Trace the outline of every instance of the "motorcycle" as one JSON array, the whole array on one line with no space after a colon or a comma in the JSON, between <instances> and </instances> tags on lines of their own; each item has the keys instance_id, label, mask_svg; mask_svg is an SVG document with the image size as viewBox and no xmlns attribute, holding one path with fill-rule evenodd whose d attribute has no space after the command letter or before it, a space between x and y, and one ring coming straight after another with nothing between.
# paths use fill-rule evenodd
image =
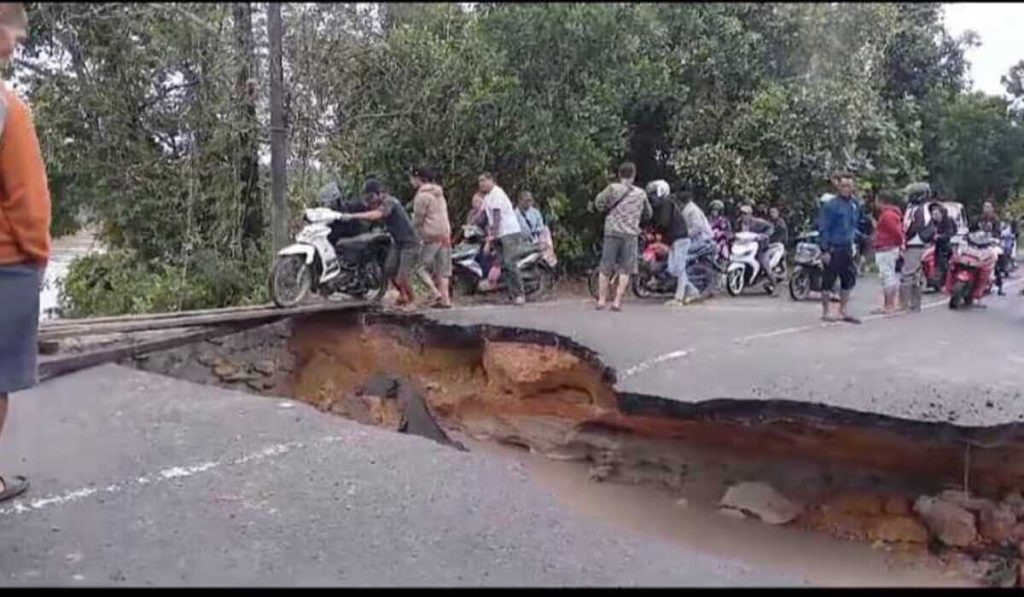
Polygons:
<instances>
[{"instance_id":1,"label":"motorcycle","mask_svg":"<svg viewBox=\"0 0 1024 597\"><path fill-rule=\"evenodd\" d=\"M480 258L485 244L485 235L482 229L477 226L463 226L463 240L452 249L452 281L454 294L469 295L493 292L507 288L504 275L500 274L492 280L489 271L485 272L480 262ZM550 291L554 283L554 270L544 258L542 248L536 243L531 242L524 245L518 264L527 298L543 295Z\"/></svg>"},{"instance_id":2,"label":"motorcycle","mask_svg":"<svg viewBox=\"0 0 1024 597\"><path fill-rule=\"evenodd\" d=\"M921 282L925 290L929 290L937 292L943 288L945 281L942 277L938 267L935 245L930 243L925 249L922 255L921 262ZM953 255L957 253L954 243L954 248ZM953 256L949 259L952 260Z\"/></svg>"},{"instance_id":3,"label":"motorcycle","mask_svg":"<svg viewBox=\"0 0 1024 597\"><path fill-rule=\"evenodd\" d=\"M282 249L277 253L270 277L270 294L277 307L289 307L300 303L312 291L326 297L338 292L360 299L379 300L386 291L384 266L392 241L390 235L384 230L359 233L333 241L329 239L332 233L331 224L344 219L344 214L329 208L318 207L305 210L303 217L305 225L296 236L294 243Z\"/></svg>"},{"instance_id":4,"label":"motorcycle","mask_svg":"<svg viewBox=\"0 0 1024 597\"><path fill-rule=\"evenodd\" d=\"M953 310L972 305L975 300L992 291L992 275L998 255L995 245L996 241L985 232L976 232L968 235L964 246L951 257L948 275L943 290L950 295L949 308ZM980 288L984 272L989 273L985 288Z\"/></svg>"},{"instance_id":5,"label":"motorcycle","mask_svg":"<svg viewBox=\"0 0 1024 597\"><path fill-rule=\"evenodd\" d=\"M775 294L776 285L786 279L785 248L781 243L771 243L766 249L765 259L769 266L769 271L765 272L758 258L758 242L765 235L749 232L737 232L731 247L731 254L726 276L726 287L729 294L734 297L741 295L745 288L761 283L768 294Z\"/></svg>"},{"instance_id":6,"label":"motorcycle","mask_svg":"<svg viewBox=\"0 0 1024 597\"><path fill-rule=\"evenodd\" d=\"M637 275L633 277L632 284L634 295L641 299L674 297L678 282L678 278L668 272L668 255L672 248L646 234L646 244L643 248ZM699 292L701 297L706 297L712 294L719 288L723 271L717 262L718 247L712 241L692 247L687 256L687 277Z\"/></svg>"},{"instance_id":7,"label":"motorcycle","mask_svg":"<svg viewBox=\"0 0 1024 597\"><path fill-rule=\"evenodd\" d=\"M792 299L798 301L806 300L812 291L819 292L823 291L821 284L825 266L822 260L822 251L817 239L819 234L816 230L802 234L798 237L794 257L794 268L789 277L789 292ZM851 249L854 256L859 255L856 241ZM839 301L838 297L833 297L833 301Z\"/></svg>"},{"instance_id":8,"label":"motorcycle","mask_svg":"<svg viewBox=\"0 0 1024 597\"><path fill-rule=\"evenodd\" d=\"M796 301L806 300L812 291L818 292L822 290L821 284L824 271L824 265L822 259L822 251L815 239L817 232L812 235L804 235L799 238L796 246L794 258L794 267L789 279L789 292L792 299Z\"/></svg>"}]
</instances>

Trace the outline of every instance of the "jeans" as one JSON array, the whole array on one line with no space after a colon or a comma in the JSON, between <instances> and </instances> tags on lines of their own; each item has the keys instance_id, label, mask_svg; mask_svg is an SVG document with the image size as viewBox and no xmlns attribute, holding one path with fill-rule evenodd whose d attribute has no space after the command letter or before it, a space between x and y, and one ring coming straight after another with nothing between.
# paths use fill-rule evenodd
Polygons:
<instances>
[{"instance_id":1,"label":"jeans","mask_svg":"<svg viewBox=\"0 0 1024 597\"><path fill-rule=\"evenodd\" d=\"M904 253L904 259L900 282L900 294L901 304L905 306L912 311L919 311L921 306L921 294L920 279L922 271L921 261L924 250L924 246L907 247Z\"/></svg>"},{"instance_id":2,"label":"jeans","mask_svg":"<svg viewBox=\"0 0 1024 597\"><path fill-rule=\"evenodd\" d=\"M677 286L675 292L675 300L684 300L691 290L693 295L700 296L700 291L688 280L687 265L687 260L691 245L691 240L688 238L682 238L675 241L672 246L672 252L670 255L669 272L677 277Z\"/></svg>"},{"instance_id":3,"label":"jeans","mask_svg":"<svg viewBox=\"0 0 1024 597\"><path fill-rule=\"evenodd\" d=\"M500 237L502 268L507 280L507 284L513 298L525 297L524 289L520 270L517 263L521 253L522 236L517 233Z\"/></svg>"}]
</instances>

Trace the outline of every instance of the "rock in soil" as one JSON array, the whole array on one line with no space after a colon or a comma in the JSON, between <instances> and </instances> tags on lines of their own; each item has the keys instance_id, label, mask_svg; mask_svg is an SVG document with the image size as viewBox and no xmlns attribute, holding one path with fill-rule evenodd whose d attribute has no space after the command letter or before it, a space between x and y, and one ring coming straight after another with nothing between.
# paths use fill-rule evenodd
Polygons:
<instances>
[{"instance_id":1,"label":"rock in soil","mask_svg":"<svg viewBox=\"0 0 1024 597\"><path fill-rule=\"evenodd\" d=\"M922 520L931 533L942 543L949 546L967 546L973 543L977 537L974 515L967 510L955 504L929 496L920 496L914 505L914 511Z\"/></svg>"},{"instance_id":2,"label":"rock in soil","mask_svg":"<svg viewBox=\"0 0 1024 597\"><path fill-rule=\"evenodd\" d=\"M873 521L873 525L869 529L867 534L870 539L890 543L906 543L923 544L928 542L929 536L926 527L913 517L897 515L883 515Z\"/></svg>"},{"instance_id":3,"label":"rock in soil","mask_svg":"<svg viewBox=\"0 0 1024 597\"><path fill-rule=\"evenodd\" d=\"M269 360L261 360L253 363L252 368L256 371L264 375L273 375L276 369L276 365L273 361Z\"/></svg>"},{"instance_id":4,"label":"rock in soil","mask_svg":"<svg viewBox=\"0 0 1024 597\"><path fill-rule=\"evenodd\" d=\"M983 498L971 497L961 490L944 490L936 497L940 500L953 504L971 512L979 512L995 505L993 501Z\"/></svg>"},{"instance_id":5,"label":"rock in soil","mask_svg":"<svg viewBox=\"0 0 1024 597\"><path fill-rule=\"evenodd\" d=\"M979 532L982 538L993 543L1002 544L1010 540L1013 534L1016 523L1016 516L1011 509L1005 506L996 506L981 511L979 515Z\"/></svg>"},{"instance_id":6,"label":"rock in soil","mask_svg":"<svg viewBox=\"0 0 1024 597\"><path fill-rule=\"evenodd\" d=\"M788 523L798 517L803 511L802 506L788 499L768 484L763 482L742 482L730 487L720 501L719 506L751 513L767 524L779 525Z\"/></svg>"}]
</instances>

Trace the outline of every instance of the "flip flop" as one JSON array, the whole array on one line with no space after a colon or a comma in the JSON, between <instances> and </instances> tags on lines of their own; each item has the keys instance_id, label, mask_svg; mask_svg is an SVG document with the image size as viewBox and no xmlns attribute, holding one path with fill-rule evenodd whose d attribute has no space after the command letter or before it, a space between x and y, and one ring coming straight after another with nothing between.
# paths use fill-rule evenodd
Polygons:
<instances>
[{"instance_id":1,"label":"flip flop","mask_svg":"<svg viewBox=\"0 0 1024 597\"><path fill-rule=\"evenodd\" d=\"M830 323L839 321L839 319L834 317L830 317L822 316L820 319L824 322Z\"/></svg>"},{"instance_id":2,"label":"flip flop","mask_svg":"<svg viewBox=\"0 0 1024 597\"><path fill-rule=\"evenodd\" d=\"M621 312L622 309L621 306L612 305L610 309L614 312Z\"/></svg>"},{"instance_id":3,"label":"flip flop","mask_svg":"<svg viewBox=\"0 0 1024 597\"><path fill-rule=\"evenodd\" d=\"M606 307L606 305L596 304L595 306L595 310L599 311L603 311Z\"/></svg>"},{"instance_id":4,"label":"flip flop","mask_svg":"<svg viewBox=\"0 0 1024 597\"><path fill-rule=\"evenodd\" d=\"M851 316L846 316L842 318L841 317L841 321L852 324L862 324L861 320L855 317Z\"/></svg>"},{"instance_id":5,"label":"flip flop","mask_svg":"<svg viewBox=\"0 0 1024 597\"><path fill-rule=\"evenodd\" d=\"M14 483L8 482L7 478L3 477L0 477L0 482L2 482L4 486L4 490L0 494L0 502L2 502L13 498L25 492L29 486L27 479L23 476L12 477Z\"/></svg>"}]
</instances>

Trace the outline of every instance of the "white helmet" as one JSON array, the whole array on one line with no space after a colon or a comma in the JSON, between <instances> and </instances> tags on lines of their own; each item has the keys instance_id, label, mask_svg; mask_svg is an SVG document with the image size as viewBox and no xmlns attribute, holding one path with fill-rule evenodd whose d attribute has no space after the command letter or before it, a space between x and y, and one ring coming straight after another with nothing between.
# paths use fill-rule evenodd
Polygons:
<instances>
[{"instance_id":1,"label":"white helmet","mask_svg":"<svg viewBox=\"0 0 1024 597\"><path fill-rule=\"evenodd\" d=\"M744 215L752 215L753 213L753 208L748 204L743 204L740 208L740 213Z\"/></svg>"},{"instance_id":2,"label":"white helmet","mask_svg":"<svg viewBox=\"0 0 1024 597\"><path fill-rule=\"evenodd\" d=\"M648 197L652 199L659 199L667 197L670 193L670 185L664 180L659 180L650 181L646 186L645 191Z\"/></svg>"},{"instance_id":3,"label":"white helmet","mask_svg":"<svg viewBox=\"0 0 1024 597\"><path fill-rule=\"evenodd\" d=\"M822 204L826 203L835 197L835 195L831 193L825 193L819 198L819 202Z\"/></svg>"}]
</instances>

